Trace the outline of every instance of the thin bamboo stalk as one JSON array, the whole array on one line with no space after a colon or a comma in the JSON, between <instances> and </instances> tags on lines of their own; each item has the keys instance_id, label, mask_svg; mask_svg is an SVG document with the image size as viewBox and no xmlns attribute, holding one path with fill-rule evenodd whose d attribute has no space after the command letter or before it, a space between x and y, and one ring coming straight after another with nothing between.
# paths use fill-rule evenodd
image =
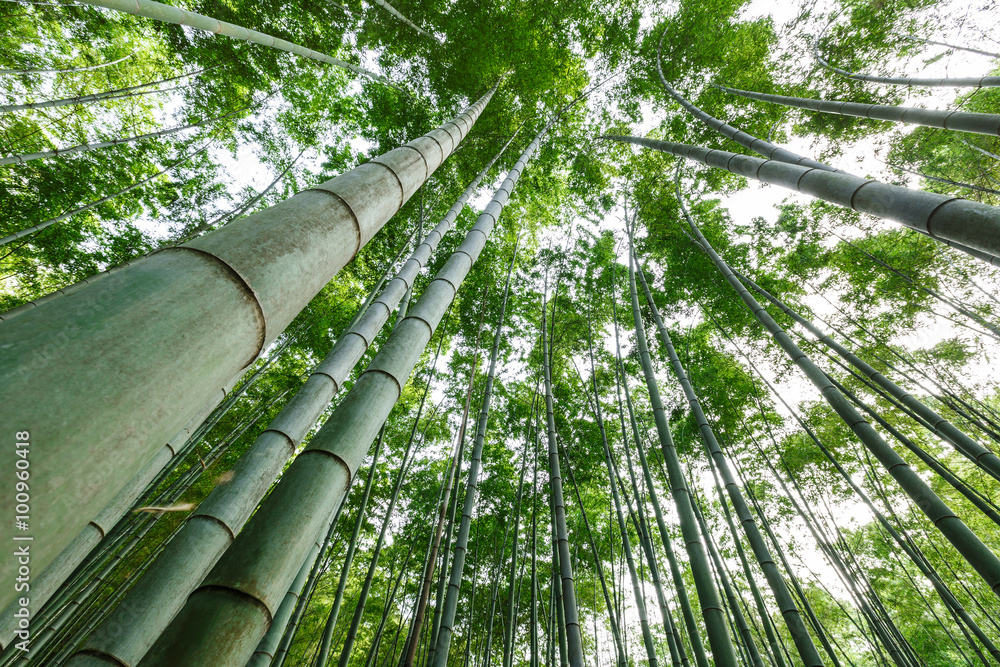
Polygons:
<instances>
[{"instance_id":1,"label":"thin bamboo stalk","mask_svg":"<svg viewBox=\"0 0 1000 667\"><path fill-rule=\"evenodd\" d=\"M392 86L384 77L346 62L273 36L193 12L150 0L79 0L83 4L92 5L173 24L187 26L215 34L219 34L295 54L302 57L332 65Z\"/></svg>"},{"instance_id":2,"label":"thin bamboo stalk","mask_svg":"<svg viewBox=\"0 0 1000 667\"><path fill-rule=\"evenodd\" d=\"M433 667L447 667L449 652L463 576L472 518L478 498L479 472L489 416L493 386L512 274L517 253L515 244L509 267L494 338L473 449L460 525L454 549L448 588L441 616L441 622L434 653ZM525 162L530 159L541 137L540 133L518 161ZM516 178L510 187L516 183Z\"/></svg>"},{"instance_id":3,"label":"thin bamboo stalk","mask_svg":"<svg viewBox=\"0 0 1000 667\"><path fill-rule=\"evenodd\" d=\"M782 329L750 294L701 233L694 221L688 217L688 225L706 252L758 321L768 330L779 345L819 390L830 405L919 507L996 594L1000 596L1000 560L882 438L833 385L807 355L796 346ZM683 202L678 195L682 208L686 212Z\"/></svg>"},{"instance_id":4,"label":"thin bamboo stalk","mask_svg":"<svg viewBox=\"0 0 1000 667\"><path fill-rule=\"evenodd\" d=\"M750 99L764 101L791 107L820 112L879 120L892 121L951 130L996 136L1000 134L1000 115L955 111L923 109L919 108L857 103L833 100L818 100L746 91L713 84L713 86L727 93Z\"/></svg>"}]
</instances>

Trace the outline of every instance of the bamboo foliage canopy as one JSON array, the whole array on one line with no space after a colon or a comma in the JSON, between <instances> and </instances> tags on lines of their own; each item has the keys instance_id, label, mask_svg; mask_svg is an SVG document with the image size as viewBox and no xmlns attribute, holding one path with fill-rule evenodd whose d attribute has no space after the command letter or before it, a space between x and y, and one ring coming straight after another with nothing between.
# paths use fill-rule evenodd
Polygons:
<instances>
[{"instance_id":1,"label":"bamboo foliage canopy","mask_svg":"<svg viewBox=\"0 0 1000 667\"><path fill-rule=\"evenodd\" d=\"M0 560L0 665L404 667L689 667L934 667L1000 664L1000 386L993 371L1000 349L1000 75L993 8L944 1L762 5L739 0L676 3L431 0L204 2L133 0L4 0L0 46L0 458L5 554Z\"/></svg>"}]
</instances>

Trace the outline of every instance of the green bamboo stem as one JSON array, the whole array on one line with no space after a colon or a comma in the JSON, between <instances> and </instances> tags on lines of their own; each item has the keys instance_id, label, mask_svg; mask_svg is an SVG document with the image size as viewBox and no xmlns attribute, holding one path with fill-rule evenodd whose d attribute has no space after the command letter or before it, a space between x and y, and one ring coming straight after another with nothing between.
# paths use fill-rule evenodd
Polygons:
<instances>
[{"instance_id":1,"label":"green bamboo stem","mask_svg":"<svg viewBox=\"0 0 1000 667\"><path fill-rule=\"evenodd\" d=\"M0 343L8 353L0 357L0 401L4 403L3 428L14 414L20 423L45 424L36 435L50 444L34 454L32 465L42 483L36 489L34 535L38 541L32 566L43 569L161 446L199 411L240 370L254 361L321 289L386 222L469 131L492 95L492 90L452 123L325 183L189 243L152 254L75 291L31 309L4 323ZM294 562L280 588L283 595L305 553L289 554ZM54 351L44 364L22 365L43 349ZM6 605L14 593L13 582L6 577L0 605ZM61 405L62 420L50 420L43 415L51 404ZM69 330L75 332L71 346L54 343ZM14 454L12 449L0 455L6 464ZM169 308L170 318L152 315Z\"/></svg>"},{"instance_id":2,"label":"green bamboo stem","mask_svg":"<svg viewBox=\"0 0 1000 667\"><path fill-rule=\"evenodd\" d=\"M616 664L620 667L626 667L627 663L624 653L618 619L615 613L609 594L600 557L594 539L586 513L572 469L568 456L564 450L567 460L567 470L574 493L580 508L596 568L609 617L609 622L617 655ZM598 419L599 428L603 428L603 419Z\"/></svg>"},{"instance_id":3,"label":"green bamboo stem","mask_svg":"<svg viewBox=\"0 0 1000 667\"><path fill-rule=\"evenodd\" d=\"M0 105L0 113L24 110L84 104L89 102L110 99L118 99L133 91L138 91L142 89L176 80L190 77L217 68L233 59L229 59L223 62L204 68L151 82L90 94L67 98L28 103L8 105ZM134 93L137 95L141 95L159 92L154 90Z\"/></svg>"},{"instance_id":4,"label":"green bamboo stem","mask_svg":"<svg viewBox=\"0 0 1000 667\"><path fill-rule=\"evenodd\" d=\"M750 99L764 101L791 107L833 114L899 122L937 128L996 136L1000 134L1000 115L994 114L939 110L931 110L918 108L857 103L832 100L820 100L768 94L741 90L713 84L713 86L727 93Z\"/></svg>"},{"instance_id":5,"label":"green bamboo stem","mask_svg":"<svg viewBox=\"0 0 1000 667\"><path fill-rule=\"evenodd\" d=\"M381 528L369 563L369 567L355 609L347 635L341 650L338 667L347 667L362 619L367 600L395 506L406 475L412 462L417 429L430 388L436 373L437 364L445 337L442 335L432 362L406 447L401 459L399 472L386 509L385 509ZM431 424L428 419L424 430Z\"/></svg>"},{"instance_id":6,"label":"green bamboo stem","mask_svg":"<svg viewBox=\"0 0 1000 667\"><path fill-rule=\"evenodd\" d=\"M701 527L703 536L729 604L735 627L739 630L743 645L747 652L750 664L759 667L765 666L760 653L757 648L752 634L729 579L729 574L724 565L701 509L699 500L695 494L694 511Z\"/></svg>"},{"instance_id":7,"label":"green bamboo stem","mask_svg":"<svg viewBox=\"0 0 1000 667\"><path fill-rule=\"evenodd\" d=\"M558 589L561 599L560 607L563 617L560 627L565 629L565 662L571 667L583 667L584 663L581 632L572 567L570 560L569 545L555 426L548 338L546 334L546 305L543 297L543 309L541 322L543 367L544 376L549 469L549 483L553 520L554 544L558 553Z\"/></svg>"},{"instance_id":8,"label":"green bamboo stem","mask_svg":"<svg viewBox=\"0 0 1000 667\"><path fill-rule=\"evenodd\" d=\"M188 153L180 159L168 165L158 172L127 187L69 211L26 228L0 239L0 246L2 246L46 228L52 225L84 212L137 188L155 179L187 161L192 157L206 150L209 145L210 141L203 144L195 150Z\"/></svg>"},{"instance_id":9,"label":"green bamboo stem","mask_svg":"<svg viewBox=\"0 0 1000 667\"><path fill-rule=\"evenodd\" d=\"M506 283L501 303L500 314L494 338L473 448L460 526L453 554L450 578L441 616L441 622L434 653L432 667L447 667L451 640L462 581L472 517L478 498L479 471L489 416L493 384L495 376L500 344L514 263L516 259L516 244L508 270ZM531 157L541 138L540 133L521 157L520 162L525 162Z\"/></svg>"},{"instance_id":10,"label":"green bamboo stem","mask_svg":"<svg viewBox=\"0 0 1000 667\"><path fill-rule=\"evenodd\" d=\"M531 438L530 426L534 421L534 414L529 414L529 424L525 439L525 444L514 509L514 522L512 542L511 562L508 582L507 619L505 626L502 667L512 667L516 620L515 609L515 594L516 568L518 560L518 554L521 511L521 503L528 460L527 453ZM534 413L534 403L530 412ZM537 400L537 389L534 398Z\"/></svg>"},{"instance_id":11,"label":"green bamboo stem","mask_svg":"<svg viewBox=\"0 0 1000 667\"><path fill-rule=\"evenodd\" d=\"M636 345L645 378L672 494L677 508L683 536L698 594L714 660L718 667L735 667L737 663L736 653L729 635L724 611L712 578L710 565L693 510L690 494L671 435L651 362L643 325L636 298L633 298L633 316L636 335Z\"/></svg>"},{"instance_id":12,"label":"green bamboo stem","mask_svg":"<svg viewBox=\"0 0 1000 667\"><path fill-rule=\"evenodd\" d=\"M387 2L384 0L371 0L376 4L384 9L396 18L423 36L438 42L440 41L433 35L417 25Z\"/></svg>"},{"instance_id":13,"label":"green bamboo stem","mask_svg":"<svg viewBox=\"0 0 1000 667\"><path fill-rule=\"evenodd\" d=\"M751 295L707 241L693 221L688 217L689 227L718 268L754 315L793 361L820 391L825 399L911 498L996 594L1000 596L1000 561L958 517L885 441L828 380L821 370L796 345Z\"/></svg>"},{"instance_id":14,"label":"green bamboo stem","mask_svg":"<svg viewBox=\"0 0 1000 667\"><path fill-rule=\"evenodd\" d=\"M0 165L20 164L39 159L69 155L97 150L103 148L133 143L144 140L160 138L221 121L241 112L259 105L268 100L279 91L275 90L259 101L255 101L228 113L187 124L147 133L126 137L120 137L106 141L101 141L31 153L11 155L0 159Z\"/></svg>"},{"instance_id":15,"label":"green bamboo stem","mask_svg":"<svg viewBox=\"0 0 1000 667\"><path fill-rule=\"evenodd\" d=\"M658 43L657 54L657 70L660 81L666 92L691 115L703 122L713 130L752 151L772 160L834 172L840 171L833 167L800 155L761 139L728 124L712 116L693 104L681 95L667 82L662 70L662 46L666 32L665 28Z\"/></svg>"},{"instance_id":16,"label":"green bamboo stem","mask_svg":"<svg viewBox=\"0 0 1000 667\"><path fill-rule=\"evenodd\" d=\"M135 49L122 57L114 60L89 66L74 67L66 68L45 68L23 69L18 70L14 69L0 69L0 74L48 73L49 72L60 73L84 71L90 71L114 65L124 61L135 54Z\"/></svg>"},{"instance_id":17,"label":"green bamboo stem","mask_svg":"<svg viewBox=\"0 0 1000 667\"><path fill-rule=\"evenodd\" d=\"M674 371L678 378L697 423L708 459L719 472L755 557L762 570L802 660L809 667L820 667L823 662L806 628L803 620L771 555L743 497L742 491L734 479L725 456L705 415L700 402L680 361L657 309L651 303L651 309L660 334L661 341L669 356ZM630 290L637 323L640 327L638 296L635 283L634 251L630 234Z\"/></svg>"},{"instance_id":18,"label":"green bamboo stem","mask_svg":"<svg viewBox=\"0 0 1000 667\"><path fill-rule=\"evenodd\" d=\"M947 78L947 77L924 78L910 77L887 77L854 72L833 66L821 56L818 50L818 45L814 42L813 47L814 57L821 67L843 77L858 81L863 81L885 85L900 85L910 87L952 87L981 88L996 87L1000 86L1000 77L996 76Z\"/></svg>"},{"instance_id":19,"label":"green bamboo stem","mask_svg":"<svg viewBox=\"0 0 1000 667\"><path fill-rule=\"evenodd\" d=\"M336 626L346 587L348 575L351 568L358 544L361 529L364 522L366 510L377 468L378 460L383 444L386 424L384 423L379 433L376 443L364 490L359 505L353 530L345 557L332 606L327 618L321 640L321 644L314 665L318 667L326 667L334 630Z\"/></svg>"},{"instance_id":20,"label":"green bamboo stem","mask_svg":"<svg viewBox=\"0 0 1000 667\"><path fill-rule=\"evenodd\" d=\"M837 342L824 332L768 292L737 272L733 272L736 277L763 296L815 336L825 345L834 351L863 374L916 414L960 452L993 477L1000 480L1000 458L964 433L929 407L904 390Z\"/></svg>"},{"instance_id":21,"label":"green bamboo stem","mask_svg":"<svg viewBox=\"0 0 1000 667\"><path fill-rule=\"evenodd\" d=\"M895 221L941 240L953 242L977 251L979 258L992 263L1000 253L1000 208L949 196L903 188L857 177L846 173L836 173L695 146L641 138L610 135L604 138L647 147L690 159L740 175L802 192L847 208Z\"/></svg>"},{"instance_id":22,"label":"green bamboo stem","mask_svg":"<svg viewBox=\"0 0 1000 667\"><path fill-rule=\"evenodd\" d=\"M911 41L947 47L946 48L960 50L996 58L1000 58L1000 54L973 48L953 45L941 42L909 35L898 35L898 37Z\"/></svg>"},{"instance_id":23,"label":"green bamboo stem","mask_svg":"<svg viewBox=\"0 0 1000 667\"><path fill-rule=\"evenodd\" d=\"M250 29L193 12L150 0L79 0L83 4L101 7L172 24L187 26L215 34L219 34L283 51L296 55L335 66L372 79L381 83L392 86L384 77L346 62L308 48Z\"/></svg>"},{"instance_id":24,"label":"green bamboo stem","mask_svg":"<svg viewBox=\"0 0 1000 667\"><path fill-rule=\"evenodd\" d=\"M425 613L442 536L442 531L451 497L451 492L461 465L462 453L476 370L479 357L479 342L485 310L485 306L480 314L476 337L474 358L470 374L462 417L453 450L453 454L446 477L445 489L441 502L438 520L433 539L433 544L425 564L423 582L407 643L403 653L404 657L400 667L413 667ZM512 136L481 173L483 177L509 146L516 135ZM451 533L445 542L447 551ZM453 505L458 503L456 493ZM477 187L481 179L477 179L475 183ZM441 606L439 602L436 607L439 611ZM432 641L436 641L436 634Z\"/></svg>"}]
</instances>

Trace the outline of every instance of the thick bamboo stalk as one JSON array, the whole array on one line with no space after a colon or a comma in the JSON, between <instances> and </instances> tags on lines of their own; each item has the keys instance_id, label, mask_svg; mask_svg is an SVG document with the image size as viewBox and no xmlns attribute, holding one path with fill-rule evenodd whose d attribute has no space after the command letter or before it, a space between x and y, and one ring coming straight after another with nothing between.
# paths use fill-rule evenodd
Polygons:
<instances>
[{"instance_id":1,"label":"thick bamboo stalk","mask_svg":"<svg viewBox=\"0 0 1000 667\"><path fill-rule=\"evenodd\" d=\"M996 136L1000 134L1000 115L955 111L923 109L919 108L857 103L834 100L821 100L769 94L741 90L713 84L717 88L725 92L746 98L779 104L785 106L833 114L906 123L951 130Z\"/></svg>"},{"instance_id":2,"label":"thick bamboo stalk","mask_svg":"<svg viewBox=\"0 0 1000 667\"><path fill-rule=\"evenodd\" d=\"M702 247L756 318L820 392L828 403L922 511L996 594L1000 597L1000 560L874 429L854 408L812 361L788 336L753 297L714 250L690 217L687 222ZM686 209L678 195L683 210L686 215Z\"/></svg>"},{"instance_id":3,"label":"thick bamboo stalk","mask_svg":"<svg viewBox=\"0 0 1000 667\"><path fill-rule=\"evenodd\" d=\"M513 184L510 178L462 244L426 289L418 304L394 332L303 453L299 455L229 549L147 655L143 665L226 665L240 662L266 629L270 615L305 551L304 536L312 534L320 512L338 502L365 455L379 427L395 404L409 375L472 264L481 251ZM516 176L524 166L520 160L513 169Z\"/></svg>"},{"instance_id":4,"label":"thick bamboo stalk","mask_svg":"<svg viewBox=\"0 0 1000 667\"><path fill-rule=\"evenodd\" d=\"M176 432L234 375L254 360L312 298L391 217L465 136L492 96L493 89L466 112L442 128L285 201L183 245L152 254L75 291L22 313L0 327L0 401L5 407L0 422L11 433L28 429L32 438L47 444L32 451L34 567L43 569L159 447ZM13 571L4 560L2 605L13 597ZM13 466L13 448L0 453L3 464ZM50 406L61 407L55 417Z\"/></svg>"},{"instance_id":5,"label":"thick bamboo stalk","mask_svg":"<svg viewBox=\"0 0 1000 667\"><path fill-rule=\"evenodd\" d=\"M477 330L474 360L470 374L461 424L453 448L453 455L446 475L445 486L440 505L439 517L432 539L432 543L425 565L423 581L416 606L407 641L404 647L401 667L413 667L433 578L433 573L437 560L448 507L451 502L451 494L461 461L462 444L464 443L467 419L471 403L472 392L479 355L479 340L485 308L482 310ZM509 146L513 140L513 135L481 173L481 177L485 177L486 173ZM476 187L482 179L475 180Z\"/></svg>"},{"instance_id":6,"label":"thick bamboo stalk","mask_svg":"<svg viewBox=\"0 0 1000 667\"><path fill-rule=\"evenodd\" d=\"M367 481L358 509L352 536L349 542L333 603L325 624L320 646L315 663L316 667L326 667L327 659L343 599L348 577L358 545L358 539L365 517L365 513L376 471L376 467L384 438L385 424L383 424L376 442L372 465L369 469Z\"/></svg>"},{"instance_id":7,"label":"thick bamboo stalk","mask_svg":"<svg viewBox=\"0 0 1000 667\"><path fill-rule=\"evenodd\" d=\"M446 216L415 251L370 308L361 308L352 325L308 378L304 385L234 467L232 481L212 492L165 551L162 562L156 564L126 599L125 611L113 613L88 642L84 650L130 664L138 661L179 608L184 600L175 593L180 589L193 590L242 528L249 515L367 350L368 344L383 327L406 291L432 255L441 239L448 233L469 196L474 192L484 172L466 190ZM122 633L116 629L127 622L130 633Z\"/></svg>"},{"instance_id":8,"label":"thick bamboo stalk","mask_svg":"<svg viewBox=\"0 0 1000 667\"><path fill-rule=\"evenodd\" d=\"M607 136L612 140L639 145L693 160L751 178L802 192L851 209L895 221L936 238L952 241L993 256L1000 256L1000 208L949 196L912 190L842 173L835 173L695 146L635 137Z\"/></svg>"},{"instance_id":9,"label":"thick bamboo stalk","mask_svg":"<svg viewBox=\"0 0 1000 667\"><path fill-rule=\"evenodd\" d=\"M308 48L253 30L176 7L149 0L79 0L84 4L101 7L178 25L183 25L280 50L313 60L333 65L391 86L391 83L381 76L346 62Z\"/></svg>"},{"instance_id":10,"label":"thick bamboo stalk","mask_svg":"<svg viewBox=\"0 0 1000 667\"><path fill-rule=\"evenodd\" d=\"M325 546L325 537L323 542L316 540L311 550L304 560L296 576L281 602L273 619L269 630L261 640L247 664L247 667L268 667L275 658L284 634L288 626L301 595L307 586L307 580L316 560L321 557L321 552ZM343 502L337 509L327 532L329 536L343 507Z\"/></svg>"},{"instance_id":11,"label":"thick bamboo stalk","mask_svg":"<svg viewBox=\"0 0 1000 667\"><path fill-rule=\"evenodd\" d=\"M402 486L413 460L412 454L416 432L425 400L431 385L441 347L439 346L425 388L409 440L402 456L398 475L387 506L384 510L381 528L370 558L368 570L362 586L341 652L338 663L339 667L347 667L362 619L389 526Z\"/></svg>"},{"instance_id":12,"label":"thick bamboo stalk","mask_svg":"<svg viewBox=\"0 0 1000 667\"><path fill-rule=\"evenodd\" d=\"M179 463L185 452L184 444L213 411L218 403L211 403L203 408L202 412L157 452L100 513L95 516L46 569L31 581L30 610L38 623L38 613L76 569L112 530L161 471ZM14 615L17 602L12 602L0 615L0 646L8 647L14 639L18 623ZM238 381L238 377L230 381L227 391Z\"/></svg>"},{"instance_id":13,"label":"thick bamboo stalk","mask_svg":"<svg viewBox=\"0 0 1000 667\"><path fill-rule=\"evenodd\" d=\"M694 509L718 577L726 596L731 613L732 623L738 631L747 654L750 664L756 667L764 667L761 656L732 586L729 573L719 553L700 506L700 500L695 496Z\"/></svg>"}]
</instances>

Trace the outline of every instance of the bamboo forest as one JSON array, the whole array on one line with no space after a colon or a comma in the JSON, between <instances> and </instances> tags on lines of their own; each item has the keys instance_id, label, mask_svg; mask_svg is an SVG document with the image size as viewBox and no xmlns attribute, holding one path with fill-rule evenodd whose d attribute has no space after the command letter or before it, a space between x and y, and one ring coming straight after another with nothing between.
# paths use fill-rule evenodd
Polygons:
<instances>
[{"instance_id":1,"label":"bamboo forest","mask_svg":"<svg viewBox=\"0 0 1000 667\"><path fill-rule=\"evenodd\" d=\"M1000 666L1000 118L1000 3L995 0L256 0L0 0L0 551L0 667L992 667Z\"/></svg>"}]
</instances>

